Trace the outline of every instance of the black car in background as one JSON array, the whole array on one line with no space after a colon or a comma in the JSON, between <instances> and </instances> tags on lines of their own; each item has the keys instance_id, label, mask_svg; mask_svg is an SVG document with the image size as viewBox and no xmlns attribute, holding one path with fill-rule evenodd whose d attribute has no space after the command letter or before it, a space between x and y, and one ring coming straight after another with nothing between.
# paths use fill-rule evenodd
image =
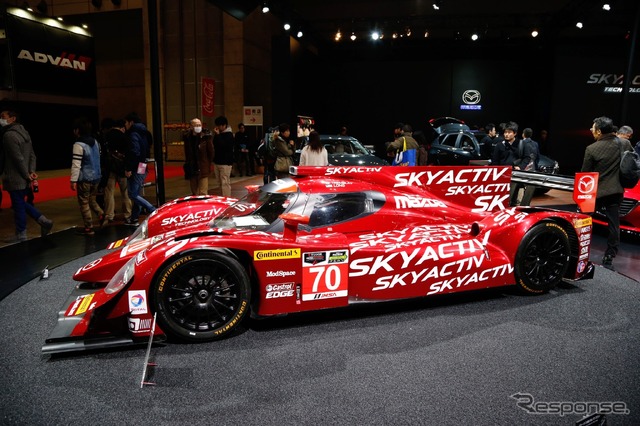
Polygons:
<instances>
[{"instance_id":1,"label":"black car in background","mask_svg":"<svg viewBox=\"0 0 640 426\"><path fill-rule=\"evenodd\" d=\"M350 136L332 135L324 135L320 134L320 139L327 151L329 164L333 166L350 166L367 165L371 166L380 165L389 165L388 162L376 156L373 150L365 147L355 138ZM303 137L300 146L296 153L294 159L295 164L299 164L300 152L308 142L308 137Z\"/></svg>"},{"instance_id":2,"label":"black car in background","mask_svg":"<svg viewBox=\"0 0 640 426\"><path fill-rule=\"evenodd\" d=\"M490 150L485 150L481 149L479 142L484 136L484 134L470 129L463 121L450 117L444 117L429 121L432 127L432 136L433 138L429 152L429 163L437 165L467 165L471 162L478 164L490 164ZM546 156L541 154L538 162L539 172L550 174L559 174L559 168L557 161L553 160Z\"/></svg>"}]
</instances>

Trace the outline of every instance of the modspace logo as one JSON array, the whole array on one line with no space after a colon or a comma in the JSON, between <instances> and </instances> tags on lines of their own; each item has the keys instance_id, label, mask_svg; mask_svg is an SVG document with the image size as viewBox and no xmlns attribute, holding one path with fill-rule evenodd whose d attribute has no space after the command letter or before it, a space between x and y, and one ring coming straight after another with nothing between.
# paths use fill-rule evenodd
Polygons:
<instances>
[{"instance_id":1,"label":"modspace logo","mask_svg":"<svg viewBox=\"0 0 640 426\"><path fill-rule=\"evenodd\" d=\"M63 52L58 56L54 56L39 52L34 52L24 49L20 51L17 57L19 59L38 63L49 64L53 66L70 69L78 71L86 71L91 63L93 59L82 55L78 56L72 53Z\"/></svg>"}]
</instances>

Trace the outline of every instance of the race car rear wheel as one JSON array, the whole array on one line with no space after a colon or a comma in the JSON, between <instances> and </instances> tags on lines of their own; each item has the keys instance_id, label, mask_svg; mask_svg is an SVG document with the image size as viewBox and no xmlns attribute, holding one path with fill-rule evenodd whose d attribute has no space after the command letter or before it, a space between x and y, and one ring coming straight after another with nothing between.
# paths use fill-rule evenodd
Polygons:
<instances>
[{"instance_id":1,"label":"race car rear wheel","mask_svg":"<svg viewBox=\"0 0 640 426\"><path fill-rule=\"evenodd\" d=\"M516 253L515 264L515 276L517 285L524 291L528 293L542 293L551 289L560 283L567 269L569 261L570 249L567 233L564 229L555 223L549 222L544 222L536 225L525 234Z\"/></svg>"},{"instance_id":2,"label":"race car rear wheel","mask_svg":"<svg viewBox=\"0 0 640 426\"><path fill-rule=\"evenodd\" d=\"M189 341L208 341L222 338L239 329L242 321L249 309L250 293L250 282L246 271L236 259L216 252L185 253L165 266L154 285L152 302L158 315L158 323L168 335Z\"/></svg>"}]
</instances>

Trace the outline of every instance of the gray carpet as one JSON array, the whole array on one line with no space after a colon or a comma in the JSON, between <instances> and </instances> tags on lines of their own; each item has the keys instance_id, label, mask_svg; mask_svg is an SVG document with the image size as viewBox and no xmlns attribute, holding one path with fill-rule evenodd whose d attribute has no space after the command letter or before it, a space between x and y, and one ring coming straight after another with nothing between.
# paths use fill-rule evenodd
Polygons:
<instances>
[{"instance_id":1,"label":"gray carpet","mask_svg":"<svg viewBox=\"0 0 640 426\"><path fill-rule=\"evenodd\" d=\"M558 424L574 425L582 416L578 414L528 414L511 395L529 393L536 403L565 402L580 413L580 402L623 402L630 413L607 416L608 425L640 425L640 283L598 267L595 280L565 285L544 296L526 297L504 289L381 305L372 305L250 322L248 332L223 341L198 345L173 344L152 348L152 358L159 364L153 376L158 386L139 388L146 348L50 358L39 353L56 320L56 313L74 285L70 278L77 268L100 255L95 253L52 270L48 280L33 280L0 301L1 346L0 425L98 424L102 425L171 424L279 424L479 424L483 425Z\"/></svg>"}]
</instances>

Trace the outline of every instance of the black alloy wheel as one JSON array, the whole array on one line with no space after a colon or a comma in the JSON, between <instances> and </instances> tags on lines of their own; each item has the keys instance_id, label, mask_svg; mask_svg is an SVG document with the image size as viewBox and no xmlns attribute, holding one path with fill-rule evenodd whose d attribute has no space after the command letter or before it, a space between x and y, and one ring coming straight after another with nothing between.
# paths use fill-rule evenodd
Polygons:
<instances>
[{"instance_id":1,"label":"black alloy wheel","mask_svg":"<svg viewBox=\"0 0 640 426\"><path fill-rule=\"evenodd\" d=\"M562 281L569 263L570 249L568 237L566 231L556 223L548 222L543 222L536 225L527 232L521 242L515 257L515 276L517 285L526 293L543 293L553 288Z\"/></svg>"},{"instance_id":2,"label":"black alloy wheel","mask_svg":"<svg viewBox=\"0 0 640 426\"><path fill-rule=\"evenodd\" d=\"M250 283L247 273L243 267L235 258L215 252L198 252L196 253L187 253L175 259L164 267L153 286L153 305L158 315L158 323L168 335L187 341L209 341L219 339L240 330L242 321L249 310L250 292Z\"/></svg>"}]
</instances>

